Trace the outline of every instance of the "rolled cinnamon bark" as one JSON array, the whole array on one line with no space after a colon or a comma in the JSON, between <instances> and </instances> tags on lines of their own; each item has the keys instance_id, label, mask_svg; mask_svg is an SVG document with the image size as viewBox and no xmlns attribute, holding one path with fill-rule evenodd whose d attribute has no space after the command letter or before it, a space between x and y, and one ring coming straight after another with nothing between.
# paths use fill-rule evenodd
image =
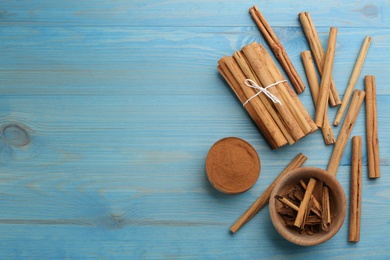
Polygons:
<instances>
[{"instance_id":1,"label":"rolled cinnamon bark","mask_svg":"<svg viewBox=\"0 0 390 260\"><path fill-rule=\"evenodd\" d=\"M322 77L323 73L325 54L324 50L314 24L312 20L309 12L302 12L298 15L304 32L306 37L312 53L317 67L320 74ZM334 107L341 104L341 102L335 83L333 79L331 80L329 99L330 106Z\"/></svg>"},{"instance_id":2,"label":"rolled cinnamon bark","mask_svg":"<svg viewBox=\"0 0 390 260\"><path fill-rule=\"evenodd\" d=\"M324 127L324 120L327 115L327 111L329 96L331 80L335 52L336 46L337 33L338 29L336 27L332 27L330 30L327 49L325 56L323 71L319 93L316 108L316 114L315 121L318 127Z\"/></svg>"},{"instance_id":3,"label":"rolled cinnamon bark","mask_svg":"<svg viewBox=\"0 0 390 260\"><path fill-rule=\"evenodd\" d=\"M367 36L364 41L363 43L357 59L353 70L351 75L346 89L340 106L338 110L333 124L336 126L340 123L343 115L349 102L351 96L359 76L365 60L371 41L371 37Z\"/></svg>"},{"instance_id":4,"label":"rolled cinnamon bark","mask_svg":"<svg viewBox=\"0 0 390 260\"><path fill-rule=\"evenodd\" d=\"M303 51L305 52L301 52L301 55L304 66L308 81L310 90L312 95L314 105L316 106L318 97L319 90L319 86L312 58L310 51ZM327 115L325 115L323 126L322 129L321 127L323 137L326 145L334 144L336 140L335 139L331 126L329 119Z\"/></svg>"},{"instance_id":5,"label":"rolled cinnamon bark","mask_svg":"<svg viewBox=\"0 0 390 260\"><path fill-rule=\"evenodd\" d=\"M298 94L304 91L305 87L303 82L292 63L283 46L264 17L260 11L257 6L253 6L253 7L249 9L251 15L256 24L272 50L280 64L286 73Z\"/></svg>"},{"instance_id":6,"label":"rolled cinnamon bark","mask_svg":"<svg viewBox=\"0 0 390 260\"><path fill-rule=\"evenodd\" d=\"M377 112L376 95L376 88L375 77L371 75L365 77L366 103L366 120L367 142L368 170L368 174L369 178L380 178L380 160L379 149L378 126Z\"/></svg>"},{"instance_id":7,"label":"rolled cinnamon bark","mask_svg":"<svg viewBox=\"0 0 390 260\"><path fill-rule=\"evenodd\" d=\"M338 168L349 137L352 131L362 104L364 100L365 96L365 92L361 90L355 90L353 95L352 100L345 119L341 129L340 130L338 137L328 164L327 171L335 176L337 173Z\"/></svg>"},{"instance_id":8,"label":"rolled cinnamon bark","mask_svg":"<svg viewBox=\"0 0 390 260\"><path fill-rule=\"evenodd\" d=\"M349 242L358 242L360 239L360 225L361 213L362 191L362 138L359 136L354 136L352 139L352 146L351 181L350 188L351 186L350 195L350 212L349 235Z\"/></svg>"}]
</instances>

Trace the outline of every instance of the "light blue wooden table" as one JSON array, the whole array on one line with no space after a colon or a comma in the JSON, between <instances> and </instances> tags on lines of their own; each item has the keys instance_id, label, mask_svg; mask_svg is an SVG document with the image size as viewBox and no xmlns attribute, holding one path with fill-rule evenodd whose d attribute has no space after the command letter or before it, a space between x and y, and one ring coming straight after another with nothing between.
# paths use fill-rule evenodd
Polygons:
<instances>
[{"instance_id":1,"label":"light blue wooden table","mask_svg":"<svg viewBox=\"0 0 390 260\"><path fill-rule=\"evenodd\" d=\"M0 4L0 126L2 135L0 141L0 259L83 259L87 258L108 259L282 259L286 258L385 259L390 256L390 179L388 174L390 126L388 118L390 110L390 1L350 1L332 0L316 2L304 1L223 1L199 0L179 1L89 0L85 1L3 0ZM369 74L376 75L382 177L374 181L367 178L366 146L363 146L364 164L361 242L354 244L348 242L348 218L338 233L329 241L316 247L299 247L284 240L275 230L270 221L267 206L235 235L229 234L229 228L235 221L267 187L296 154L302 152L309 158L305 165L326 168L332 149L324 145L320 130L294 145L272 151L216 69L217 61L253 41L265 43L247 10L256 3L280 39L305 83L306 79L299 52L309 49L297 16L300 11L310 11L324 45L330 26L338 27L339 31L333 75L339 92L343 94L364 37L369 34L373 40L356 88L363 89L363 76ZM205 158L209 148L216 140L228 136L237 136L250 142L260 154L262 165L260 179L249 192L235 196L223 195L212 188L205 177ZM348 142L337 176L349 198L351 143ZM362 107L352 135L361 135L365 141L365 107ZM310 114L314 117L314 109L308 88L300 97ZM334 118L337 109L329 109L330 118ZM337 137L340 127L333 130Z\"/></svg>"}]
</instances>

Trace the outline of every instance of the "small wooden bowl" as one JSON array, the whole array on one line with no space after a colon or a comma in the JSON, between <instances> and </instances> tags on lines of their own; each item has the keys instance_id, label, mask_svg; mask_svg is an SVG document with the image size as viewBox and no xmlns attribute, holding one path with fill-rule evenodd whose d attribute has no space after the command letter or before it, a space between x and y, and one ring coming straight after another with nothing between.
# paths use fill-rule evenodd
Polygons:
<instances>
[{"instance_id":1,"label":"small wooden bowl","mask_svg":"<svg viewBox=\"0 0 390 260\"><path fill-rule=\"evenodd\" d=\"M226 137L216 142L209 150L206 160L206 171L207 177L211 184L218 190L227 194L240 194L250 189L256 182L259 177L261 165L259 156L254 148L249 143L242 139L235 137Z\"/></svg>"},{"instance_id":2,"label":"small wooden bowl","mask_svg":"<svg viewBox=\"0 0 390 260\"><path fill-rule=\"evenodd\" d=\"M305 246L311 246L323 243L333 237L340 229L344 221L346 213L346 198L342 187L335 177L326 171L318 168L310 167L303 167L291 171L282 178L275 186L271 194L269 204L270 217L275 228L285 239L295 244ZM311 235L309 235L305 232L300 233L293 228L287 226L284 219L278 212L279 209L284 206L275 196L280 195L285 193L294 186L299 183L300 180L309 180L311 178L321 181L329 188L330 206L330 211L333 218L328 231L320 231Z\"/></svg>"}]
</instances>

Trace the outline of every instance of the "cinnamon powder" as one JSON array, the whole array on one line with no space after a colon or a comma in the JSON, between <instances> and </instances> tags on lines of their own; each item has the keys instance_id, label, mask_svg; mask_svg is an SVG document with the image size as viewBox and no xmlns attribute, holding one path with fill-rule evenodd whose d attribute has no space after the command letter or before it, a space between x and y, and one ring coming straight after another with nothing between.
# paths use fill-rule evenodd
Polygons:
<instances>
[{"instance_id":1,"label":"cinnamon powder","mask_svg":"<svg viewBox=\"0 0 390 260\"><path fill-rule=\"evenodd\" d=\"M206 170L207 176L211 184L219 191L229 194L236 194L244 192L251 188L257 180L260 174L260 166L261 166L259 157L255 149L247 142L239 138L233 137L227 137L218 141L210 148L206 160Z\"/></svg>"}]
</instances>

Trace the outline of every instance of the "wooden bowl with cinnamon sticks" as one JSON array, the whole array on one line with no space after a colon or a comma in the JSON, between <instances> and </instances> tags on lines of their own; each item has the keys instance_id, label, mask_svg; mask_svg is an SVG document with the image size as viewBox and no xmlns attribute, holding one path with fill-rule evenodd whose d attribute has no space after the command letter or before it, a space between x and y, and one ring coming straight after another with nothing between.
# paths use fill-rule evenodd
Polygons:
<instances>
[{"instance_id":1,"label":"wooden bowl with cinnamon sticks","mask_svg":"<svg viewBox=\"0 0 390 260\"><path fill-rule=\"evenodd\" d=\"M340 229L344 221L346 214L346 198L342 187L335 177L326 171L318 168L310 167L303 167L291 171L282 178L275 186L271 194L269 204L270 217L275 228L285 239L298 245L307 246L311 246L323 243L333 237Z\"/></svg>"}]
</instances>

